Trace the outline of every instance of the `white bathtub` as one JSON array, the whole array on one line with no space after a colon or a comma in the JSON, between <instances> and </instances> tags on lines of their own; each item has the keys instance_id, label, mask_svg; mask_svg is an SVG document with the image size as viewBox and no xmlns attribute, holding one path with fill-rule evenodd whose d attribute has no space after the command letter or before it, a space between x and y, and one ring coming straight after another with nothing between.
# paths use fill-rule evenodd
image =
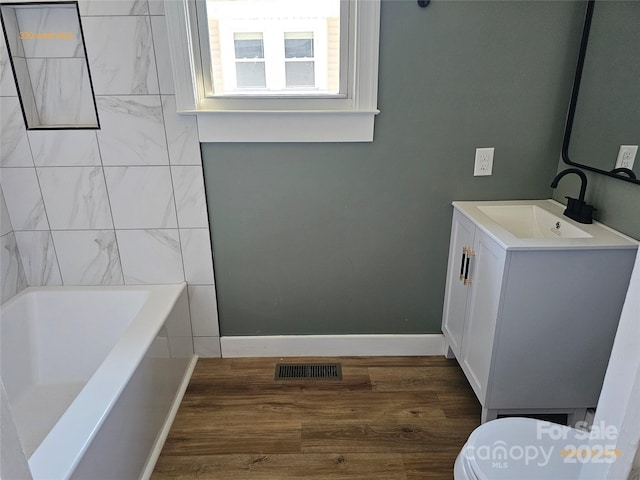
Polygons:
<instances>
[{"instance_id":1,"label":"white bathtub","mask_svg":"<svg viewBox=\"0 0 640 480\"><path fill-rule=\"evenodd\" d=\"M2 306L0 322L0 373L19 438L34 479L131 479L148 477L152 470L195 364L185 284L175 285L115 287L58 287L28 288Z\"/></svg>"}]
</instances>

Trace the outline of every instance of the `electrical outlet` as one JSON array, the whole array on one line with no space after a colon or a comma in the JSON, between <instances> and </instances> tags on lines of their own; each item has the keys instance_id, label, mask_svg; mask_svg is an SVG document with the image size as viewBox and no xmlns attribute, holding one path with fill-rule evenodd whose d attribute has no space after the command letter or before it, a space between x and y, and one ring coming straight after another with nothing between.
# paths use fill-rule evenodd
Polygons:
<instances>
[{"instance_id":1,"label":"electrical outlet","mask_svg":"<svg viewBox=\"0 0 640 480\"><path fill-rule=\"evenodd\" d=\"M619 151L616 163L614 168L622 168L633 169L635 159L638 149L638 145L620 145Z\"/></svg>"},{"instance_id":2,"label":"electrical outlet","mask_svg":"<svg viewBox=\"0 0 640 480\"><path fill-rule=\"evenodd\" d=\"M474 176L485 176L492 175L493 159L495 149L493 147L489 148L476 148L475 159Z\"/></svg>"}]
</instances>

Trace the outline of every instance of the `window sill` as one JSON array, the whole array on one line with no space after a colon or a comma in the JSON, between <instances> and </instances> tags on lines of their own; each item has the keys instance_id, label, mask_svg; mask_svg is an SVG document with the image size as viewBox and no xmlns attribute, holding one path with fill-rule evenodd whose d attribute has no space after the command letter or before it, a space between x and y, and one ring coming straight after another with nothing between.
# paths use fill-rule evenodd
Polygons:
<instances>
[{"instance_id":1,"label":"window sill","mask_svg":"<svg viewBox=\"0 0 640 480\"><path fill-rule=\"evenodd\" d=\"M350 42L349 58L348 95L331 98L307 99L286 98L260 99L259 104L248 98L209 99L204 89L202 63L200 59L200 44L196 22L195 3L205 0L179 0L165 3L165 12L174 79L177 113L196 115L200 142L373 142L374 118L379 113L377 107L378 56L380 13L380 0L350 0L352 25L348 29L354 34Z\"/></svg>"},{"instance_id":2,"label":"window sill","mask_svg":"<svg viewBox=\"0 0 640 480\"><path fill-rule=\"evenodd\" d=\"M373 142L374 124L374 116L380 112L376 111L257 111L253 112L241 111L196 112L200 142L344 142Z\"/></svg>"}]
</instances>

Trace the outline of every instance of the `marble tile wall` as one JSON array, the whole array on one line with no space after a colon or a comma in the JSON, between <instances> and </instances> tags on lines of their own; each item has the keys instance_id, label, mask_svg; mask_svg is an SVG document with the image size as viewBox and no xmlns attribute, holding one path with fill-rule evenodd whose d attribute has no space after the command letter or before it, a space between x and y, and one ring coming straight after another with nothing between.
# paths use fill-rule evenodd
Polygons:
<instances>
[{"instance_id":1,"label":"marble tile wall","mask_svg":"<svg viewBox=\"0 0 640 480\"><path fill-rule=\"evenodd\" d=\"M99 131L26 131L4 44L0 45L1 144L0 177L2 204L2 302L27 285L115 285L187 282L195 349L200 356L220 356L214 276L200 152L195 117L176 114L173 84L168 51L162 0L81 0L79 5L101 127Z\"/></svg>"},{"instance_id":2,"label":"marble tile wall","mask_svg":"<svg viewBox=\"0 0 640 480\"><path fill-rule=\"evenodd\" d=\"M12 226L2 190L0 186L0 303L3 303L14 296L27 286L27 280L20 255L18 250L16 237Z\"/></svg>"}]
</instances>

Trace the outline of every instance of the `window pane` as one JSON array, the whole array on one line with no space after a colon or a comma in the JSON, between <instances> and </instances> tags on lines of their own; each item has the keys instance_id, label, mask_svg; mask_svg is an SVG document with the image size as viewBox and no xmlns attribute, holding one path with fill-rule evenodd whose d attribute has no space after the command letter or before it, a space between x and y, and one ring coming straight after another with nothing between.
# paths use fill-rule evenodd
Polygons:
<instances>
[{"instance_id":1,"label":"window pane","mask_svg":"<svg viewBox=\"0 0 640 480\"><path fill-rule=\"evenodd\" d=\"M236 64L237 88L266 88L265 66L264 62L238 62Z\"/></svg>"},{"instance_id":2,"label":"window pane","mask_svg":"<svg viewBox=\"0 0 640 480\"><path fill-rule=\"evenodd\" d=\"M285 58L314 58L313 45L313 32L304 32L302 33L285 33Z\"/></svg>"},{"instance_id":3,"label":"window pane","mask_svg":"<svg viewBox=\"0 0 640 480\"><path fill-rule=\"evenodd\" d=\"M263 96L277 95L284 92L288 96L298 93L302 96L320 96L340 93L341 83L340 69L344 66L340 56L347 51L347 36L341 33L341 28L346 27L346 21L341 19L341 14L346 13L347 0L206 0L210 66L203 60L208 76L204 76L205 89L210 96L240 95ZM236 66L241 63L265 63L262 65ZM285 66L290 61L295 63L312 62L295 66Z\"/></svg>"},{"instance_id":4,"label":"window pane","mask_svg":"<svg viewBox=\"0 0 640 480\"><path fill-rule=\"evenodd\" d=\"M286 87L311 87L315 86L315 80L314 61L304 61L302 62L286 62L285 66L286 80Z\"/></svg>"},{"instance_id":5,"label":"window pane","mask_svg":"<svg viewBox=\"0 0 640 480\"><path fill-rule=\"evenodd\" d=\"M264 54L262 34L260 33L234 33L235 58L264 58Z\"/></svg>"}]
</instances>

